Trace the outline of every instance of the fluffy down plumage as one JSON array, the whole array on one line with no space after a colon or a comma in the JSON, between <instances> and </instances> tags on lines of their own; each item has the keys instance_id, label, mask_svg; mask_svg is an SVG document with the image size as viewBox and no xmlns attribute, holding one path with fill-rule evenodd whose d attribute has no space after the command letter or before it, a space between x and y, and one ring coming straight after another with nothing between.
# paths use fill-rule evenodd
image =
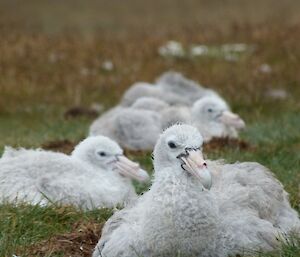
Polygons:
<instances>
[{"instance_id":1,"label":"fluffy down plumage","mask_svg":"<svg viewBox=\"0 0 300 257\"><path fill-rule=\"evenodd\" d=\"M168 104L173 105L179 104L188 105L190 104L188 99L185 98L172 92L166 91L162 88L156 87L156 86L149 83L142 82L138 82L134 84L125 92L121 101L121 106L132 106L133 103L138 99L142 97L148 97L155 98L161 100L162 100Z\"/></svg>"},{"instance_id":2,"label":"fluffy down plumage","mask_svg":"<svg viewBox=\"0 0 300 257\"><path fill-rule=\"evenodd\" d=\"M179 123L183 123L192 124L196 126L203 136L206 143L213 138L227 137L234 138L238 137L238 131L246 126L244 122L238 115L231 112L229 107L221 98L214 96L207 96L195 102L192 107L180 106L171 106L160 100L146 97L138 99L131 107L126 107L118 106L108 111L94 121L90 128L90 135L105 135L115 140L124 148L132 150L152 150L161 132L170 126Z\"/></svg>"},{"instance_id":3,"label":"fluffy down plumage","mask_svg":"<svg viewBox=\"0 0 300 257\"><path fill-rule=\"evenodd\" d=\"M116 143L106 137L100 136L87 138L76 147L71 156L60 153L40 150L13 149L9 148L4 153L4 157L0 159L0 197L1 201L5 201L14 202L23 201L35 204L46 204L50 202L56 202L64 204L71 204L80 207L89 209L99 207L112 207L119 204L123 205L136 198L136 194L129 178L132 173L137 179L143 180L148 178L147 173L139 168L137 164L133 163L123 156L123 151ZM130 170L135 171L130 174Z\"/></svg>"},{"instance_id":4,"label":"fluffy down plumage","mask_svg":"<svg viewBox=\"0 0 300 257\"><path fill-rule=\"evenodd\" d=\"M171 106L160 100L150 97L143 97L136 100L130 108L144 110L155 111L156 115L160 115L161 126L158 122L152 124L152 126L147 126L151 129L158 125L163 130L175 124L180 123L192 124L198 128L204 139L207 142L214 138L223 138L221 137L237 138L239 131L245 128L245 122L236 114L231 112L229 105L221 98L216 95L205 96L194 102L191 107L182 105ZM143 116L149 114L143 113ZM155 139L159 138L157 135Z\"/></svg>"},{"instance_id":5,"label":"fluffy down plumage","mask_svg":"<svg viewBox=\"0 0 300 257\"><path fill-rule=\"evenodd\" d=\"M173 106L165 108L161 110L162 119L162 128L165 129L174 124L179 123L184 123L191 124L197 127L206 142L210 141L213 138L220 138L225 137L234 138L238 137L238 132L245 127L244 121L236 114L232 113L229 107L225 101L220 98L216 96L207 96L198 100L194 103L192 107L180 106Z\"/></svg>"},{"instance_id":6,"label":"fluffy down plumage","mask_svg":"<svg viewBox=\"0 0 300 257\"><path fill-rule=\"evenodd\" d=\"M269 221L275 227L286 233L290 233L294 231L300 231L300 224L297 212L290 206L287 192L284 189L283 185L277 180L272 172L265 167L258 163L252 162L246 162L230 164L227 164L221 161L208 161L208 166L213 176L214 185L212 186L211 191L215 192L220 202L220 212L223 213L230 212L236 207L244 209L248 209L256 213L259 218Z\"/></svg>"},{"instance_id":7,"label":"fluffy down plumage","mask_svg":"<svg viewBox=\"0 0 300 257\"><path fill-rule=\"evenodd\" d=\"M229 255L241 254L249 250L256 250L269 251L278 247L277 237L298 228L299 220L296 213L288 204L287 195L282 186L271 174L267 169L256 163L248 163L226 164L219 162L208 162L207 166L202 159L201 148L202 140L198 131L193 127L186 125L176 125L166 130L160 138L154 149L154 164L155 172L153 184L149 191L145 194L132 206L115 213L104 227L102 236L94 252L93 257L103 256L107 257L114 256L128 257L133 256L191 256L227 257ZM212 171L213 182L210 189L207 168ZM282 216L287 217L293 217L293 221L288 224L280 218Z\"/></svg>"},{"instance_id":8,"label":"fluffy down plumage","mask_svg":"<svg viewBox=\"0 0 300 257\"><path fill-rule=\"evenodd\" d=\"M99 134L107 136L115 140L124 148L132 150L152 150L161 131L161 116L159 113L149 110L130 108L122 107L118 106L110 110L106 113L93 122L90 128L90 135L99 135Z\"/></svg>"},{"instance_id":9,"label":"fluffy down plumage","mask_svg":"<svg viewBox=\"0 0 300 257\"><path fill-rule=\"evenodd\" d=\"M163 101L159 99L151 97L143 97L139 98L133 103L131 107L135 109L142 109L155 111L159 112L169 107L170 107L170 105Z\"/></svg>"},{"instance_id":10,"label":"fluffy down plumage","mask_svg":"<svg viewBox=\"0 0 300 257\"><path fill-rule=\"evenodd\" d=\"M186 99L186 101L190 106L196 101L206 96L215 96L220 97L216 92L210 89L205 88L201 85L196 82L185 77L180 73L178 72L171 71L167 71L157 78L156 83L157 87L163 89L164 92L169 92L182 98Z\"/></svg>"}]
</instances>

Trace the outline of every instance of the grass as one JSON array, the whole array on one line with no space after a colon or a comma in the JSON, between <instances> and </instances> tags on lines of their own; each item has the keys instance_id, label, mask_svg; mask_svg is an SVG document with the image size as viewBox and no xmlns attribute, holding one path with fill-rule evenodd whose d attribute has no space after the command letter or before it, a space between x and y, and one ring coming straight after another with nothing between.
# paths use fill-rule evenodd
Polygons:
<instances>
[{"instance_id":1,"label":"grass","mask_svg":"<svg viewBox=\"0 0 300 257\"><path fill-rule=\"evenodd\" d=\"M245 148L230 146L207 148L207 157L215 159L223 158L230 162L241 161L257 161L271 169L282 182L289 193L293 207L300 211L299 173L300 161L300 101L300 21L299 17L300 5L298 0L278 1L271 0L255 1L226 0L222 1L171 0L144 2L130 0L120 3L90 0L69 2L43 1L30 0L23 4L18 1L0 0L0 154L5 145L32 147L39 147L50 141L65 140L76 142L85 137L92 119L88 117L65 119L64 112L74 106L90 107L94 103L101 103L106 109L117 103L125 90L135 81L153 81L162 71L174 69L220 92L230 103L233 109L246 120L247 128L240 137L250 146ZM102 224L112 213L108 210L85 212L70 207L54 206L45 207L3 204L0 208L0 256L11 256L15 254L22 256L88 256L99 236ZM225 43L244 43L255 46L255 51L230 62L222 58L206 56L195 58L162 58L156 50L170 40L178 40L186 48L193 44L204 44L214 49ZM299 245L285 244L280 252L268 254L252 254L258 256L283 257L300 256ZM152 169L150 153L127 153L130 157L140 162L148 170ZM276 99L268 96L269 90L280 88L288 93L286 99ZM103 69L102 64L107 60L113 61L114 69L109 71ZM261 64L268 64L272 69L271 73L260 72ZM148 187L136 184L139 193Z\"/></svg>"},{"instance_id":2,"label":"grass","mask_svg":"<svg viewBox=\"0 0 300 257\"><path fill-rule=\"evenodd\" d=\"M55 235L60 234L67 231L71 231L74 227L79 228L78 223L83 224L101 224L113 213L109 210L102 210L85 212L69 207L54 206L42 207L36 205L32 206L20 204L17 207L10 204L3 204L0 208L0 224L1 228L0 237L0 256L12 256L13 254L17 254L21 256L31 256L33 250L37 251L36 249L28 247L32 244L50 238Z\"/></svg>"}]
</instances>

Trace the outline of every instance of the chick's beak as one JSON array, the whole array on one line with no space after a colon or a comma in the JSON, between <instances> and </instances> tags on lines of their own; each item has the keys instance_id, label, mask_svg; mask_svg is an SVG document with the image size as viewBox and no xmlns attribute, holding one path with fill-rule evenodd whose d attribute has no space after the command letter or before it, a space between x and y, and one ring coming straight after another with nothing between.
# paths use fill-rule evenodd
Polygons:
<instances>
[{"instance_id":1,"label":"chick's beak","mask_svg":"<svg viewBox=\"0 0 300 257\"><path fill-rule=\"evenodd\" d=\"M244 129L245 127L245 123L240 117L240 116L236 114L229 111L224 111L220 117L219 120L226 125L231 126L237 129Z\"/></svg>"},{"instance_id":2,"label":"chick's beak","mask_svg":"<svg viewBox=\"0 0 300 257\"><path fill-rule=\"evenodd\" d=\"M149 180L149 176L147 172L140 168L139 164L130 160L123 155L119 155L121 156L117 156L117 160L115 164L115 166L121 175L137 180L141 182L145 182L145 181Z\"/></svg>"},{"instance_id":3,"label":"chick's beak","mask_svg":"<svg viewBox=\"0 0 300 257\"><path fill-rule=\"evenodd\" d=\"M203 155L200 149L192 149L190 150L186 150L186 152L177 157L182 160L182 168L189 173L199 179L204 187L205 188L209 190L211 188L212 182L211 174L207 168L207 165L203 157Z\"/></svg>"}]
</instances>

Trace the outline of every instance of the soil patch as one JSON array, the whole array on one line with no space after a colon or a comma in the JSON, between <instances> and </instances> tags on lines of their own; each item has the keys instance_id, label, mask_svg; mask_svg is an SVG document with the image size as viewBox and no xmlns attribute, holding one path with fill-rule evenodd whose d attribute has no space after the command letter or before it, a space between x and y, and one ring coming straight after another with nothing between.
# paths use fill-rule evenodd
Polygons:
<instances>
[{"instance_id":1,"label":"soil patch","mask_svg":"<svg viewBox=\"0 0 300 257\"><path fill-rule=\"evenodd\" d=\"M53 236L49 239L41 242L30 247L29 252L34 256L47 256L55 254L63 254L63 256L82 257L89 257L91 256L95 246L99 240L103 224L94 223L93 221L88 223L76 223L73 228L71 232Z\"/></svg>"},{"instance_id":2,"label":"soil patch","mask_svg":"<svg viewBox=\"0 0 300 257\"><path fill-rule=\"evenodd\" d=\"M233 148L241 150L254 150L255 148L254 146L249 144L247 141L239 139L227 138L213 138L212 140L207 143L204 144L204 147L205 151L209 151L218 150L226 148Z\"/></svg>"},{"instance_id":3,"label":"soil patch","mask_svg":"<svg viewBox=\"0 0 300 257\"><path fill-rule=\"evenodd\" d=\"M65 119L69 119L81 117L93 118L97 118L99 116L99 112L93 109L80 106L74 106L65 111L64 115Z\"/></svg>"},{"instance_id":4,"label":"soil patch","mask_svg":"<svg viewBox=\"0 0 300 257\"><path fill-rule=\"evenodd\" d=\"M74 149L74 148L77 144L77 142L73 142L67 139L63 139L65 140L60 140L50 141L43 143L41 147L46 150L48 150L65 153L66 154L70 154Z\"/></svg>"}]
</instances>

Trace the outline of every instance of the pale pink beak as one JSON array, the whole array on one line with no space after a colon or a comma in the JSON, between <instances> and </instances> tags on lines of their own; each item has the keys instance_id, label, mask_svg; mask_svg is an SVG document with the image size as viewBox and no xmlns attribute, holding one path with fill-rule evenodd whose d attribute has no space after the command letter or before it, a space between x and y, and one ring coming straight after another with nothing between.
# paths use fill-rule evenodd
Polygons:
<instances>
[{"instance_id":1,"label":"pale pink beak","mask_svg":"<svg viewBox=\"0 0 300 257\"><path fill-rule=\"evenodd\" d=\"M207 170L207 165L203 157L201 150L197 149L192 149L190 150L186 150L187 154L182 155L180 158L183 162L182 166L184 170L185 170L198 179L199 179L204 187L209 190L211 188L212 182L212 178L210 173L208 169Z\"/></svg>"},{"instance_id":2,"label":"pale pink beak","mask_svg":"<svg viewBox=\"0 0 300 257\"><path fill-rule=\"evenodd\" d=\"M231 126L235 128L240 130L245 128L245 123L237 114L233 113L230 111L224 111L220 117L219 120L226 125Z\"/></svg>"},{"instance_id":3,"label":"pale pink beak","mask_svg":"<svg viewBox=\"0 0 300 257\"><path fill-rule=\"evenodd\" d=\"M149 176L147 172L140 168L139 164L130 160L124 156L122 155L120 156L118 156L115 166L118 170L121 175L143 182L149 180Z\"/></svg>"}]
</instances>

